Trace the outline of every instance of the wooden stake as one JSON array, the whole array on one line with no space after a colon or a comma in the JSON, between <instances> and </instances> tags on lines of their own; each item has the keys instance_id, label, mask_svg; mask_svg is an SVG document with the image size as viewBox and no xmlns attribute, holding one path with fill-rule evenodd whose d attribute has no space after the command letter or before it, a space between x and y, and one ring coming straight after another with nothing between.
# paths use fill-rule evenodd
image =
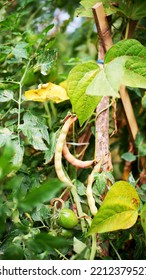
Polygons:
<instances>
[{"instance_id":1,"label":"wooden stake","mask_svg":"<svg viewBox=\"0 0 146 280\"><path fill-rule=\"evenodd\" d=\"M104 56L103 52L104 54L113 44L107 19L103 6L104 5L100 2L93 6L92 10L93 10L94 17L97 29L98 30L101 42L101 47L100 45L99 51L100 53L100 49L103 48L102 52L101 50L102 58L101 58L102 60ZM125 86L121 86L120 89L120 94L123 106L127 120L131 135L133 141L134 140L135 140L137 132L138 132L138 127L137 123L133 110L132 104ZM104 49L104 53L103 51Z\"/></svg>"}]
</instances>

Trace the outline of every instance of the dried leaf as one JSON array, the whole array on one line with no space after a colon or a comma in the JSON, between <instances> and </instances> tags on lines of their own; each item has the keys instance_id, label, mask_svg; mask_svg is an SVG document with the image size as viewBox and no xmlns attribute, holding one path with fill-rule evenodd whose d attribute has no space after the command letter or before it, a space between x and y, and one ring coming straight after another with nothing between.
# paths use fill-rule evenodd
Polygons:
<instances>
[{"instance_id":1,"label":"dried leaf","mask_svg":"<svg viewBox=\"0 0 146 280\"><path fill-rule=\"evenodd\" d=\"M39 85L38 89L33 89L25 92L25 96L27 100L37 101L40 102L44 102L50 100L56 103L59 103L69 99L67 95L67 94L66 90L62 87L58 85L54 84L50 82L48 83Z\"/></svg>"}]
</instances>

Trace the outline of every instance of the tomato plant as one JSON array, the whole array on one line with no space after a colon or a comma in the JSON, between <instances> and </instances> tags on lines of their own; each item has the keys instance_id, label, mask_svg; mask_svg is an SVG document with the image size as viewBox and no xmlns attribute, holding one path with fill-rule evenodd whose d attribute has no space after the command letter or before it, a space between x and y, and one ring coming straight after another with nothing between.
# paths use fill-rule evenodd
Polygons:
<instances>
[{"instance_id":1,"label":"tomato plant","mask_svg":"<svg viewBox=\"0 0 146 280\"><path fill-rule=\"evenodd\" d=\"M145 259L146 207L146 141L145 137L146 105L145 99L146 77L146 38L145 34L146 24L145 16L146 10L146 2L141 0L129 1L116 1L116 5L111 0L74 1L72 5L61 0L50 1L44 0L39 1L39 7L35 0L6 1L2 0L0 4L0 26L1 30L0 47L0 63L1 67L0 90L0 216L1 223L0 232L0 259L19 259L24 260L37 259L41 260L60 259L81 259L85 260L114 259ZM109 33L108 39L102 35L103 21L98 19L98 7L103 8ZM95 24L101 30L96 30Z\"/></svg>"}]
</instances>

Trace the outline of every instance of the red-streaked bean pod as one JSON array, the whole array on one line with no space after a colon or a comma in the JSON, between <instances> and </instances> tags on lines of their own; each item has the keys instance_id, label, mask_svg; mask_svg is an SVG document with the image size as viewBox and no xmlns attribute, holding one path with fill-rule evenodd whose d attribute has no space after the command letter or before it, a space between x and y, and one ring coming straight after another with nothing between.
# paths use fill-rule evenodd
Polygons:
<instances>
[{"instance_id":1,"label":"red-streaked bean pod","mask_svg":"<svg viewBox=\"0 0 146 280\"><path fill-rule=\"evenodd\" d=\"M65 159L74 166L81 168L87 168L91 166L92 166L92 165L94 161L95 160L84 161L77 159L71 154L66 144L66 142L63 147L63 148L62 152Z\"/></svg>"},{"instance_id":2,"label":"red-streaked bean pod","mask_svg":"<svg viewBox=\"0 0 146 280\"><path fill-rule=\"evenodd\" d=\"M64 144L66 140L66 138L69 128L73 122L74 123L77 119L77 117L75 116L70 116L65 122L60 132L60 134L57 141L55 152L54 162L56 173L60 181L64 182L67 186L72 187L73 185L70 179L66 176L62 166L62 152Z\"/></svg>"}]
</instances>

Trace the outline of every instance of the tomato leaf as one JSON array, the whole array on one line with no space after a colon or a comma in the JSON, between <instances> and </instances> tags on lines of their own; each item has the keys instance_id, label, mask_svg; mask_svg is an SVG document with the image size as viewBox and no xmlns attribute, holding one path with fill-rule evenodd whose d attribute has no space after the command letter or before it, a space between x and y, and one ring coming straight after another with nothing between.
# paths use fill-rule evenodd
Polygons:
<instances>
[{"instance_id":1,"label":"tomato leaf","mask_svg":"<svg viewBox=\"0 0 146 280\"><path fill-rule=\"evenodd\" d=\"M89 230L88 235L95 233L100 233L113 231L121 229L126 229L132 227L135 223L137 219L138 215L138 211L140 203L140 200L138 195L134 187L127 182L123 181L119 181L114 184L110 189L97 213L94 218L92 222L91 226Z\"/></svg>"},{"instance_id":2,"label":"tomato leaf","mask_svg":"<svg viewBox=\"0 0 146 280\"><path fill-rule=\"evenodd\" d=\"M32 250L40 251L48 249L46 250L49 250L51 248L64 248L72 245L72 241L71 239L67 239L62 237L58 237L50 236L46 233L45 232L43 233L39 233L32 238L31 239L29 242L29 245Z\"/></svg>"},{"instance_id":3,"label":"tomato leaf","mask_svg":"<svg viewBox=\"0 0 146 280\"><path fill-rule=\"evenodd\" d=\"M87 61L89 62L84 62L75 66L70 72L67 81L68 90L68 94L74 110L78 117L80 125L81 125L91 116L95 109L98 103L100 102L101 98L96 96L97 97L91 97L86 95L85 93L86 89L89 84L93 79L99 70L99 67L96 62L95 62Z\"/></svg>"},{"instance_id":4,"label":"tomato leaf","mask_svg":"<svg viewBox=\"0 0 146 280\"><path fill-rule=\"evenodd\" d=\"M28 44L24 42L21 42L17 43L15 47L12 49L12 54L17 58L15 59L19 59L19 60L23 58L27 59L28 58L28 54L27 50Z\"/></svg>"},{"instance_id":5,"label":"tomato leaf","mask_svg":"<svg viewBox=\"0 0 146 280\"><path fill-rule=\"evenodd\" d=\"M50 179L48 180L38 187L31 190L30 190L24 199L18 202L18 206L22 209L26 211L29 211L42 203L50 201L53 197L55 197L57 193L61 191L64 186L63 182L62 184L58 179Z\"/></svg>"},{"instance_id":6,"label":"tomato leaf","mask_svg":"<svg viewBox=\"0 0 146 280\"><path fill-rule=\"evenodd\" d=\"M22 131L24 135L28 138L29 143L36 149L41 150L46 150L49 148L46 146L46 142L49 146L49 137L47 125L43 124L42 119L35 116L29 112L26 112L23 117L24 122L25 123L19 126L19 127Z\"/></svg>"},{"instance_id":7,"label":"tomato leaf","mask_svg":"<svg viewBox=\"0 0 146 280\"><path fill-rule=\"evenodd\" d=\"M7 89L3 90L0 90L0 102L6 102L12 100L13 98L14 93L10 90L5 90Z\"/></svg>"}]
</instances>

